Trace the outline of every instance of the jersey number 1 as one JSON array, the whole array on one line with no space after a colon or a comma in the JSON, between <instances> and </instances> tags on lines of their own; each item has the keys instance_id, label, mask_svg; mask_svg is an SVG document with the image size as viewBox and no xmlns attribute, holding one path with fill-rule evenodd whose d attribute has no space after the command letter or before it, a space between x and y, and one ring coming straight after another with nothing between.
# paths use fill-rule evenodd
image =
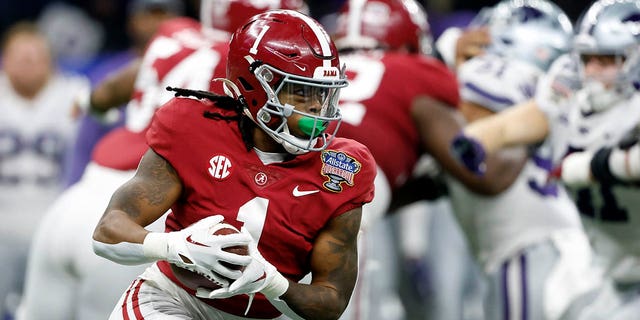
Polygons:
<instances>
[{"instance_id":1,"label":"jersey number 1","mask_svg":"<svg viewBox=\"0 0 640 320\"><path fill-rule=\"evenodd\" d=\"M237 220L243 223L243 227L247 229L257 243L259 242L264 226L266 218L268 205L269 205L269 200L265 198L257 197L247 202L239 208L238 213Z\"/></svg>"}]
</instances>

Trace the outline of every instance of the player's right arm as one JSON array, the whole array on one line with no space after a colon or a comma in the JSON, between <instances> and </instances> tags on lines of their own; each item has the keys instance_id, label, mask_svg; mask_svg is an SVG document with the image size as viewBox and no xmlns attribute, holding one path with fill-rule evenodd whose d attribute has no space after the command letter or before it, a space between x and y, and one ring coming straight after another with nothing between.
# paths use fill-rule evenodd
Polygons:
<instances>
[{"instance_id":1,"label":"player's right arm","mask_svg":"<svg viewBox=\"0 0 640 320\"><path fill-rule=\"evenodd\" d=\"M138 58L132 61L125 67L107 76L105 80L100 83L84 97L79 98L75 104L71 112L73 117L78 117L82 114L87 112L98 116L104 116L109 110L127 103L131 98L133 94L135 81L137 74L140 69L142 59Z\"/></svg>"},{"instance_id":2,"label":"player's right arm","mask_svg":"<svg viewBox=\"0 0 640 320\"><path fill-rule=\"evenodd\" d=\"M100 112L105 112L112 108L120 106L128 102L131 98L133 94L135 80L141 65L142 59L138 58L116 73L110 75L91 92L90 105L91 109Z\"/></svg>"},{"instance_id":3,"label":"player's right arm","mask_svg":"<svg viewBox=\"0 0 640 320\"><path fill-rule=\"evenodd\" d=\"M549 124L548 119L544 112L537 106L536 101L532 99L510 108L490 116L479 119L468 125L464 129L464 135L477 140L488 154L492 154L501 149L516 146L533 144L544 140L549 131Z\"/></svg>"},{"instance_id":4,"label":"player's right arm","mask_svg":"<svg viewBox=\"0 0 640 320\"><path fill-rule=\"evenodd\" d=\"M143 157L133 178L116 190L111 199L93 234L93 249L96 254L122 264L138 264L161 260L166 260L173 264L191 271L195 271L212 280L222 284L228 284L227 280L218 276L235 279L241 275L241 271L230 269L226 263L245 266L250 262L251 257L234 254L224 251L226 247L248 244L251 240L250 236L244 234L212 235L210 230L224 219L221 215L209 216L181 230L172 232L150 232L144 228L162 216L180 196L182 192L182 184L172 165L150 148Z\"/></svg>"},{"instance_id":5,"label":"player's right arm","mask_svg":"<svg viewBox=\"0 0 640 320\"><path fill-rule=\"evenodd\" d=\"M182 190L182 185L173 167L164 159L153 151L149 149L143 157L133 178L116 190L111 199L93 234L94 240L108 244L115 244L123 242L142 244L148 232L144 227L161 217L178 198Z\"/></svg>"},{"instance_id":6,"label":"player's right arm","mask_svg":"<svg viewBox=\"0 0 640 320\"><path fill-rule=\"evenodd\" d=\"M487 169L483 176L476 175L462 165L451 151L450 143L463 128L464 122L460 113L441 102L425 96L420 96L414 100L411 113L420 134L424 149L437 160L444 170L461 182L471 190L477 193L487 195L493 195L501 192L508 188L518 175L527 158L522 149L517 152L501 153L495 156L490 156L485 159L487 163Z\"/></svg>"},{"instance_id":7,"label":"player's right arm","mask_svg":"<svg viewBox=\"0 0 640 320\"><path fill-rule=\"evenodd\" d=\"M495 163L490 165L491 159L501 159L493 155L499 152L503 154L511 147L520 147L543 141L549 132L549 121L546 114L538 107L536 101L532 99L492 115L479 119L468 125L450 140L450 149L453 157L468 170L480 176L490 173L487 169L496 169ZM509 166L502 165L499 170L509 170ZM479 190L471 189L476 192Z\"/></svg>"}]
</instances>

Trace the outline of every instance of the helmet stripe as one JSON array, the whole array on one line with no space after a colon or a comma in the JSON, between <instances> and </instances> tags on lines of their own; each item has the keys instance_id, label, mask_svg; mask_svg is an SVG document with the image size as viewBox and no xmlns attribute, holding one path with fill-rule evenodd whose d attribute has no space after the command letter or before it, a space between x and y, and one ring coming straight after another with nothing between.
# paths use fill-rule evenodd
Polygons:
<instances>
[{"instance_id":1,"label":"helmet stripe","mask_svg":"<svg viewBox=\"0 0 640 320\"><path fill-rule=\"evenodd\" d=\"M326 36L326 33L316 24L314 20L303 14L293 11L291 13L300 17L311 29L314 33L317 39L320 44L323 56L327 57L332 55L329 41ZM331 60L327 59L323 60L323 67L331 67Z\"/></svg>"}]
</instances>

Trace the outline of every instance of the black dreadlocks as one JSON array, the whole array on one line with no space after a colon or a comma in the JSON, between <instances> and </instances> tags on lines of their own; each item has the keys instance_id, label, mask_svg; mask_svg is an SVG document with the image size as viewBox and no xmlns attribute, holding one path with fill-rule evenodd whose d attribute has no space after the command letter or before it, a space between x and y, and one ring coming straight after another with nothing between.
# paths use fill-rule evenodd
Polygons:
<instances>
[{"instance_id":1,"label":"black dreadlocks","mask_svg":"<svg viewBox=\"0 0 640 320\"><path fill-rule=\"evenodd\" d=\"M204 111L203 116L208 119L217 120L223 120L227 122L233 121L237 121L239 129L247 150L250 151L254 146L253 139L251 134L255 128L255 125L251 119L244 115L243 110L246 105L243 97L236 99L229 96L215 94L207 91L173 87L167 86L166 90L175 92L175 97L187 97L192 96L199 99L207 99L215 103L219 107L226 110L232 110L236 111L236 115L228 116L220 113L208 111Z\"/></svg>"}]
</instances>

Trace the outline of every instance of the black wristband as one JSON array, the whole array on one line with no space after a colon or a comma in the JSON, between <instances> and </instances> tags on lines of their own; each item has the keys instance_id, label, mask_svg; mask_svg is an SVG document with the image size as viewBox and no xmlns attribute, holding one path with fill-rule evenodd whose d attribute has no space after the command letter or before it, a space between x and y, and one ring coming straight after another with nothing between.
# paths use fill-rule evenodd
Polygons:
<instances>
[{"instance_id":1,"label":"black wristband","mask_svg":"<svg viewBox=\"0 0 640 320\"><path fill-rule=\"evenodd\" d=\"M624 183L614 176L611 172L609 165L609 158L612 152L612 148L606 147L598 150L593 157L590 163L590 169L593 176L599 183L607 185L619 184Z\"/></svg>"}]
</instances>

